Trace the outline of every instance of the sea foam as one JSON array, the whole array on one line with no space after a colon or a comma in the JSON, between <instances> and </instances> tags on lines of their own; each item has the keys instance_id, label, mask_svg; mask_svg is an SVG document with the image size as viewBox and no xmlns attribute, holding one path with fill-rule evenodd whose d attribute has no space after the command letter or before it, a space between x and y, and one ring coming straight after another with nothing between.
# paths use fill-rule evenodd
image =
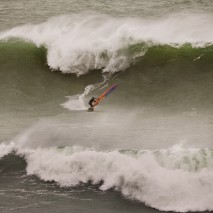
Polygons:
<instances>
[{"instance_id":1,"label":"sea foam","mask_svg":"<svg viewBox=\"0 0 213 213\"><path fill-rule=\"evenodd\" d=\"M73 147L57 148L39 148L33 149L16 147L16 154L24 157L27 163L26 171L28 175L35 175L45 181L54 181L61 186L66 187L77 186L78 184L92 182L90 183L100 185L100 190L104 190L113 189L121 192L125 197L143 202L147 205L160 210L169 211L175 211L179 212L213 210L213 206L212 202L213 196L213 186L212 182L213 176L212 151L207 149L188 149L176 146L166 150L160 150L150 151L146 150L136 151L132 150L98 151L92 148Z\"/></svg>"}]
</instances>

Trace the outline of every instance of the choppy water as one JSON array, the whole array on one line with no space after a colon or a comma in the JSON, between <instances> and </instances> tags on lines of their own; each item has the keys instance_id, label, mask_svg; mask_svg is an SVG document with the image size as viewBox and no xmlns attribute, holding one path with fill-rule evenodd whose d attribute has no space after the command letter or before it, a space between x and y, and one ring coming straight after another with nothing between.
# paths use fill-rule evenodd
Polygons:
<instances>
[{"instance_id":1,"label":"choppy water","mask_svg":"<svg viewBox=\"0 0 213 213\"><path fill-rule=\"evenodd\" d=\"M213 31L212 27L213 15L213 1L61 1L20 1L1 1L0 10L1 21L0 32L0 176L1 183L0 194L1 201L0 206L2 212L23 212L52 211L56 209L63 212L101 212L135 212L174 211L179 212L212 210L212 177L212 112L213 100L212 96L213 64ZM91 113L86 112L90 97L100 95L104 90L116 82L118 88Z\"/></svg>"}]
</instances>

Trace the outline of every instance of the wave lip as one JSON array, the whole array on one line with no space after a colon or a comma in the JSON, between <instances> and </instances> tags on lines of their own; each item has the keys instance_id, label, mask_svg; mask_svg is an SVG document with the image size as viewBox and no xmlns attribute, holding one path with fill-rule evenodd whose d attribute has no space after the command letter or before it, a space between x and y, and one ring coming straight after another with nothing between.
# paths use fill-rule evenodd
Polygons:
<instances>
[{"instance_id":1,"label":"wave lip","mask_svg":"<svg viewBox=\"0 0 213 213\"><path fill-rule=\"evenodd\" d=\"M5 32L0 32L0 40L6 40L12 38L18 38L35 43L38 46L44 46L48 49L47 58L48 65L53 69L59 69L65 73L75 73L79 75L83 74L93 69L102 69L107 72L115 72L126 69L134 60L137 57L144 55L149 47L160 44L168 44L177 47L186 43L189 43L194 46L199 47L213 43L213 33L212 26L213 16L209 14L188 14L190 15L177 14L156 20L133 18L117 18L105 15L95 14L76 14L57 17L52 18L47 21L37 25L29 24L13 28ZM139 43L145 43L144 48L138 53L131 53L127 50L130 46Z\"/></svg>"},{"instance_id":2,"label":"wave lip","mask_svg":"<svg viewBox=\"0 0 213 213\"><path fill-rule=\"evenodd\" d=\"M166 150L160 150L152 151L144 150L138 151L128 150L103 152L74 146L75 147L55 148L49 148L25 149L17 147L16 154L24 157L27 164L26 170L28 175L35 175L45 181L54 181L62 186L75 186L81 183L93 182L91 184L101 184L100 189L105 190L112 188L121 192L125 196L131 199L135 199L144 203L154 208L165 211L174 211L179 212L213 210L212 197L212 191L213 187L212 180L213 176L212 169L212 150L186 149L176 146ZM196 162L201 167L191 170ZM184 165L188 164L188 168Z\"/></svg>"},{"instance_id":3,"label":"wave lip","mask_svg":"<svg viewBox=\"0 0 213 213\"><path fill-rule=\"evenodd\" d=\"M15 147L15 144L14 143L10 143L8 146L6 143L1 143L0 146L0 159L6 155L7 155L13 151Z\"/></svg>"}]
</instances>

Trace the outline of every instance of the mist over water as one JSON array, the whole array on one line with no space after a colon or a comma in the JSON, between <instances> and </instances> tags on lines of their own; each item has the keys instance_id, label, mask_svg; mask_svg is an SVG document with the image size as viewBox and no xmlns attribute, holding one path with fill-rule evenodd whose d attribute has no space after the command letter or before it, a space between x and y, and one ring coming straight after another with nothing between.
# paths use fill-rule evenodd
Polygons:
<instances>
[{"instance_id":1,"label":"mist over water","mask_svg":"<svg viewBox=\"0 0 213 213\"><path fill-rule=\"evenodd\" d=\"M18 201L10 205L6 195L10 192L17 200L26 193L34 205L23 202L23 209L32 210L37 206L42 209L56 205L61 209L67 208L74 211L76 205L86 209L92 209L92 203L80 200L87 192L89 199L93 198L94 205L98 206L102 202L99 197L102 190L108 201L108 210L115 212L123 211L121 207L127 205L134 212L153 212L153 209L146 209L143 204L158 210L182 212L193 211L212 211L212 114L213 100L212 96L213 66L213 33L212 26L213 16L212 1L165 1L105 2L87 1L40 2L37 6L37 14L31 9L35 7L34 2L30 2L23 8L24 1L3 1L0 11L3 18L0 30L0 178L5 187L0 195L5 204L2 208L6 212L17 208ZM117 84L118 88L96 107L94 113L87 112L88 102L92 96L97 97L113 84ZM14 178L19 179L25 191L14 185L15 192L8 188L8 181L13 184ZM116 209L110 209L114 199L118 202L124 202ZM38 198L39 202L35 202L37 193L42 193L45 204ZM32 185L37 186L35 196L31 194ZM63 195L68 203L63 203L59 198ZM74 201L70 205L70 196L75 196ZM48 199L56 197L55 204ZM124 196L118 198L111 192Z\"/></svg>"}]
</instances>

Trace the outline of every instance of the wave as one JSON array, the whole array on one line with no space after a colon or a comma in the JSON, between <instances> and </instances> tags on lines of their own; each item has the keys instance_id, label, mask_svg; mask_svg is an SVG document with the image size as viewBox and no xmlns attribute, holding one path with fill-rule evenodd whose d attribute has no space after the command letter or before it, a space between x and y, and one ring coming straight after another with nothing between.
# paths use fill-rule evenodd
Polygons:
<instances>
[{"instance_id":1,"label":"wave","mask_svg":"<svg viewBox=\"0 0 213 213\"><path fill-rule=\"evenodd\" d=\"M2 92L0 98L4 104L0 107L7 111L13 107L15 101L17 107L28 109L32 111L37 105L39 110L46 111L52 109L54 105L56 110L61 106L71 110L85 110L89 96L99 96L109 84L115 83L119 85L119 93L114 93L107 101L108 106L122 105L122 108L128 107L143 106L143 109L159 108L173 111L190 111L192 108L196 110L211 111L213 106L212 91L213 46L198 48L193 48L189 43L177 48L167 45L161 45L150 47L144 56L134 59L130 67L124 72L120 72L112 75L100 72L102 70L93 70L88 75L83 75L79 78L75 75L62 75L57 72L50 72L46 64L46 59L47 49L43 47L37 48L34 44L28 43L18 40L11 40L7 42L0 43L1 69L0 87ZM138 43L128 47L126 52L127 56L138 55L144 50L144 43ZM64 102L64 97L68 97L68 101Z\"/></svg>"},{"instance_id":2,"label":"wave","mask_svg":"<svg viewBox=\"0 0 213 213\"><path fill-rule=\"evenodd\" d=\"M103 84L97 82L113 83L117 83L119 87L119 95L113 94L107 102L111 106L122 105L122 108L129 107L138 107L142 105L143 110L157 108L169 112L197 111L201 110L205 112L212 111L213 102L212 95L212 80L213 56L212 33L210 23L213 17L209 14L197 15L175 15L158 19L120 18L97 14L77 14L51 18L47 21L40 24L29 24L13 28L0 34L0 50L2 79L0 79L1 91L0 98L5 105L1 105L4 111L8 111L14 103L22 109L24 107L32 111L36 105L40 111L50 110L55 106L55 110L61 110L58 106L73 110L85 110L89 96L98 96L103 90ZM74 75L61 75L57 72L49 73L49 67L53 70L60 70L64 73L74 73ZM102 79L106 74L108 80ZM69 97L65 103L64 97ZM78 78L75 74L83 76ZM88 75L82 75L91 71Z\"/></svg>"},{"instance_id":3,"label":"wave","mask_svg":"<svg viewBox=\"0 0 213 213\"><path fill-rule=\"evenodd\" d=\"M179 47L184 44L188 43L194 47L204 47L212 44L213 38L213 32L211 27L213 19L213 16L209 14L193 14L183 15L177 14L172 16L161 18L157 20L150 19L124 18L119 18L98 14L87 14L82 14L68 15L52 18L47 21L40 24L28 24L16 27L4 32L0 32L0 40L4 41L13 38L18 38L28 42L32 42L39 47L44 45L47 50L47 62L50 68L55 70L59 69L64 73L75 73L78 75L84 74L93 69L101 69L105 72L112 73L127 69L135 59L144 55L151 46L168 45L175 47Z\"/></svg>"},{"instance_id":4,"label":"wave","mask_svg":"<svg viewBox=\"0 0 213 213\"><path fill-rule=\"evenodd\" d=\"M147 205L160 210L177 212L213 210L212 198L212 190L213 186L212 181L213 175L212 150L204 149L190 149L184 148L178 145L166 150L157 150L153 151L143 150L139 151L129 150L117 150L105 152L78 147L45 148L29 149L18 148L18 146L1 144L0 147L1 150L8 146L15 155L20 156L26 160L26 171L28 175L35 175L45 181L54 181L64 187L68 187L90 182L95 185L100 183L100 190L107 190L112 188L121 192L125 197L143 202ZM1 153L1 157L0 164L4 167L1 162L8 163L5 159L8 153ZM25 168L25 162L19 169Z\"/></svg>"}]
</instances>

